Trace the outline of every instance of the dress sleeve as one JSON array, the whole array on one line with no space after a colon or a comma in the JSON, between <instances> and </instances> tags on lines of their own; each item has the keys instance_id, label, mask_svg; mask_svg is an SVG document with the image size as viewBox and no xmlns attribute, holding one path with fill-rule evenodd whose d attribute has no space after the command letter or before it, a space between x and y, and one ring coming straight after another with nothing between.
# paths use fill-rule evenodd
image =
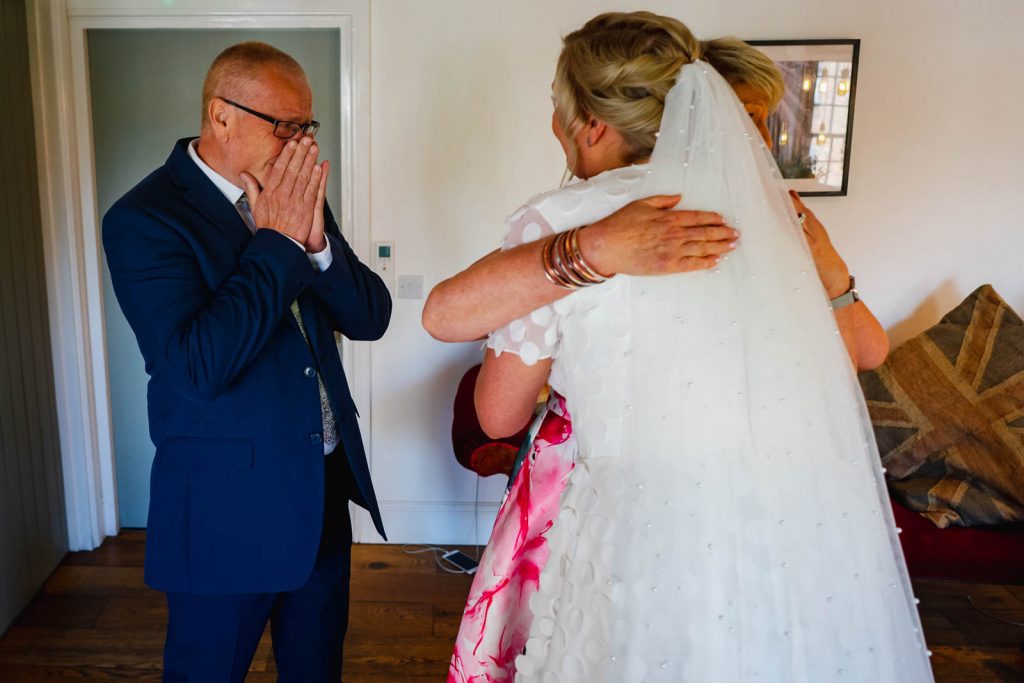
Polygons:
<instances>
[{"instance_id":1,"label":"dress sleeve","mask_svg":"<svg viewBox=\"0 0 1024 683\"><path fill-rule=\"evenodd\" d=\"M561 320L566 309L566 298L536 310L528 315L490 333L486 345L499 357L504 351L518 354L525 365L532 365L541 359L554 358L557 352L560 335ZM554 229L536 208L527 206L514 213L506 222L508 230L501 249L506 250L547 237L555 233Z\"/></svg>"}]
</instances>

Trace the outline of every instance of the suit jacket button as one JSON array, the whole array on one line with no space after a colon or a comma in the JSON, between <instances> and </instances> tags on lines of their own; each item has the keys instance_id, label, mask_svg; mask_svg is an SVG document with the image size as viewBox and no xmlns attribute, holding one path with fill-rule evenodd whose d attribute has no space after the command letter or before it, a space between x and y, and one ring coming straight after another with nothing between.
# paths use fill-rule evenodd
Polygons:
<instances>
[{"instance_id":1,"label":"suit jacket button","mask_svg":"<svg viewBox=\"0 0 1024 683\"><path fill-rule=\"evenodd\" d=\"M322 444L322 435L319 433L310 434L310 440L312 444Z\"/></svg>"},{"instance_id":2,"label":"suit jacket button","mask_svg":"<svg viewBox=\"0 0 1024 683\"><path fill-rule=\"evenodd\" d=\"M314 367L309 366L304 369L303 373L307 378L311 378L316 375L316 371Z\"/></svg>"}]
</instances>

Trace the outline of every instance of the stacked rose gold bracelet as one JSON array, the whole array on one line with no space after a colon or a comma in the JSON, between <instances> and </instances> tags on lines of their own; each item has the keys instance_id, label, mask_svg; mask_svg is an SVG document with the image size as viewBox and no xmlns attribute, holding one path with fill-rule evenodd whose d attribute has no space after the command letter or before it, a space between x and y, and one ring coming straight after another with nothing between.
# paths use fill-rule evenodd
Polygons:
<instances>
[{"instance_id":1,"label":"stacked rose gold bracelet","mask_svg":"<svg viewBox=\"0 0 1024 683\"><path fill-rule=\"evenodd\" d=\"M543 264L546 277L553 284L564 289L576 289L604 282L609 276L604 276L587 263L583 257L579 245L578 234L581 228L576 228L558 234L547 240L542 252Z\"/></svg>"}]
</instances>

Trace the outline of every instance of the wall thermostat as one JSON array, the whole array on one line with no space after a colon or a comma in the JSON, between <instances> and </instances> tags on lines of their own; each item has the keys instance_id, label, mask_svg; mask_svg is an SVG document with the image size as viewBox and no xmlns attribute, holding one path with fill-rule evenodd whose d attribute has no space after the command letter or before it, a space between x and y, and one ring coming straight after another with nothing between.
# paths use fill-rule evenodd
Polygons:
<instances>
[{"instance_id":1,"label":"wall thermostat","mask_svg":"<svg viewBox=\"0 0 1024 683\"><path fill-rule=\"evenodd\" d=\"M373 243L373 247L372 270L381 277L393 297L395 288L394 243L390 241L378 241Z\"/></svg>"}]
</instances>

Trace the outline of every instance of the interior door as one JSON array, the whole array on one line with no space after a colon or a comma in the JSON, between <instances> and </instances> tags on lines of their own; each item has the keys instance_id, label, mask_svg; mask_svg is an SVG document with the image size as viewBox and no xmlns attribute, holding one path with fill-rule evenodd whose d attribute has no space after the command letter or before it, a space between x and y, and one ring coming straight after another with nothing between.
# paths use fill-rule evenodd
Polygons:
<instances>
[{"instance_id":1,"label":"interior door","mask_svg":"<svg viewBox=\"0 0 1024 683\"><path fill-rule=\"evenodd\" d=\"M219 52L230 45L247 40L262 40L290 54L304 67L314 94L314 115L322 124L317 136L323 158L334 160L340 158L340 32L336 29L88 29L88 66L98 210L101 217L123 193L164 163L177 139L198 135L201 118L201 92L206 70ZM103 301L120 525L126 528L144 528L147 523L150 467L156 450L149 438L144 364L133 334L116 303L105 262L103 266L104 289ZM338 216L341 164L332 164L327 197Z\"/></svg>"}]
</instances>

